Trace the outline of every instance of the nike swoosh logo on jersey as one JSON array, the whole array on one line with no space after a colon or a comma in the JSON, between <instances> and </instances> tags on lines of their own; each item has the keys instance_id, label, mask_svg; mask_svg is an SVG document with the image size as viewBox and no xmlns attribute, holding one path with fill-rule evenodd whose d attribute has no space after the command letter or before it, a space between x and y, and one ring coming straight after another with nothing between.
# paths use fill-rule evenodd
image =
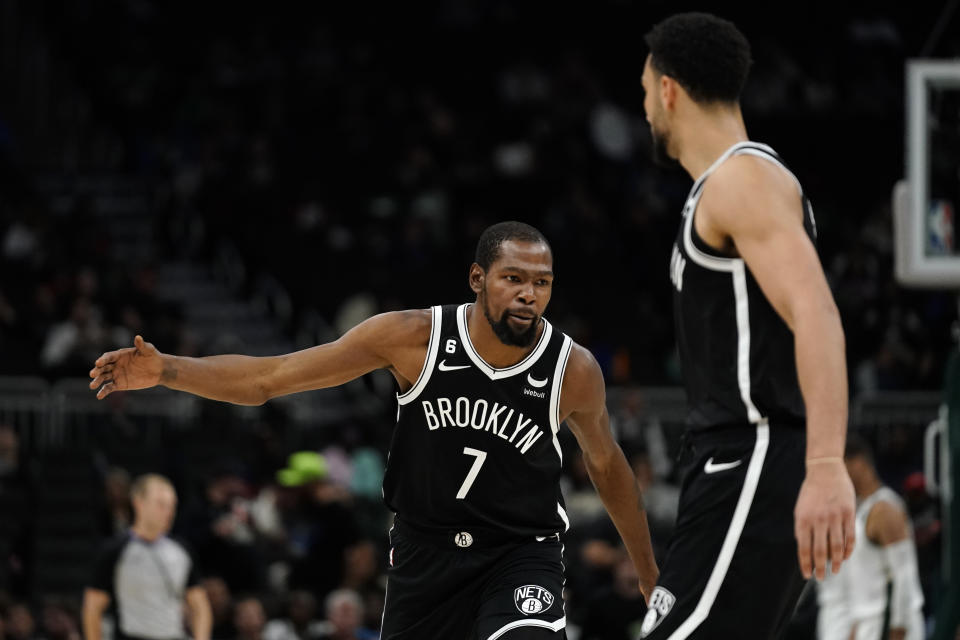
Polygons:
<instances>
[{"instance_id":1,"label":"nike swoosh logo on jersey","mask_svg":"<svg viewBox=\"0 0 960 640\"><path fill-rule=\"evenodd\" d=\"M468 365L446 365L443 359L438 366L440 371L451 371L463 369L471 367Z\"/></svg>"},{"instance_id":2,"label":"nike swoosh logo on jersey","mask_svg":"<svg viewBox=\"0 0 960 640\"><path fill-rule=\"evenodd\" d=\"M527 379L528 384L535 388L541 388L545 386L548 382L548 378L540 380L533 378L531 374L528 374Z\"/></svg>"},{"instance_id":3,"label":"nike swoosh logo on jersey","mask_svg":"<svg viewBox=\"0 0 960 640\"><path fill-rule=\"evenodd\" d=\"M725 463L714 463L712 457L704 464L704 473L711 474L737 467L742 463L742 460L738 460Z\"/></svg>"}]
</instances>

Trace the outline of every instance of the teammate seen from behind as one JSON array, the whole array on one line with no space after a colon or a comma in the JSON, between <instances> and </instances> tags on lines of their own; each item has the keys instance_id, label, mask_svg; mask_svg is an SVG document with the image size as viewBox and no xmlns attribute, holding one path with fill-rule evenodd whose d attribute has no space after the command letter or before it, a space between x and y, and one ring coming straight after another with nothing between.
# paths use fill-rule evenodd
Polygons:
<instances>
[{"instance_id":1,"label":"teammate seen from behind","mask_svg":"<svg viewBox=\"0 0 960 640\"><path fill-rule=\"evenodd\" d=\"M562 454L557 434L565 420L582 448L589 473L637 568L641 591L649 597L658 576L639 487L610 430L602 374L593 356L542 317L551 297L554 277L551 247L540 232L524 223L504 222L486 229L480 238L467 280L476 297L473 303L387 313L365 320L334 342L287 355L259 358L233 355L189 359L164 354L138 336L134 347L104 354L96 361L90 385L100 399L115 391L163 385L217 400L255 406L280 395L339 385L377 369L388 369L399 385L398 414L383 485L386 503L394 512L382 637L386 640L437 638L528 639L564 637L562 535L568 526L559 484Z\"/></svg>"},{"instance_id":2,"label":"teammate seen from behind","mask_svg":"<svg viewBox=\"0 0 960 640\"><path fill-rule=\"evenodd\" d=\"M749 43L732 23L704 13L677 14L656 25L646 37L650 50L643 70L644 106L651 129L655 159L664 164L683 167L695 181L686 202L670 264L677 338L689 404L686 443L681 459L684 477L676 528L641 633L647 638L770 638L779 636L792 613L806 576L823 577L828 558L837 570L854 547L853 490L842 460L847 416L847 385L843 330L814 245L816 235L812 209L798 181L769 146L749 141L738 102L751 62Z\"/></svg>"},{"instance_id":3,"label":"teammate seen from behind","mask_svg":"<svg viewBox=\"0 0 960 640\"><path fill-rule=\"evenodd\" d=\"M83 602L83 626L85 640L100 640L103 614L111 607L114 615L115 627L114 637L118 640L173 640L184 637L184 602L188 613L187 621L194 640L211 640L212 614L206 593L200 582L193 560L183 545L165 536L173 523L176 507L176 494L171 483L164 476L149 474L137 479L132 486L131 495L135 517L130 531L108 542L98 556L92 581L85 591Z\"/></svg>"}]
</instances>

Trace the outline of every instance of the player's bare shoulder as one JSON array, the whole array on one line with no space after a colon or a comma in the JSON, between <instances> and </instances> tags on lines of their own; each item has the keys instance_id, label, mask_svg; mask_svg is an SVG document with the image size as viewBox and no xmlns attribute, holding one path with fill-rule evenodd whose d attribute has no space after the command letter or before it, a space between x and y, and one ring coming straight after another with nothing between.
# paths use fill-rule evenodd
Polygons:
<instances>
[{"instance_id":1,"label":"player's bare shoulder","mask_svg":"<svg viewBox=\"0 0 960 640\"><path fill-rule=\"evenodd\" d=\"M369 319L356 328L364 331L364 339L375 346L389 364L388 368L394 375L403 389L417 379L426 359L432 324L432 311L428 309L417 309L382 313Z\"/></svg>"},{"instance_id":2,"label":"player's bare shoulder","mask_svg":"<svg viewBox=\"0 0 960 640\"><path fill-rule=\"evenodd\" d=\"M796 221L802 221L802 198L795 179L786 169L767 159L750 154L738 154L729 158L721 164L705 182L697 214L709 225L723 231L755 227L757 223L775 222L781 215Z\"/></svg>"},{"instance_id":3,"label":"player's bare shoulder","mask_svg":"<svg viewBox=\"0 0 960 640\"><path fill-rule=\"evenodd\" d=\"M561 416L565 417L574 412L581 412L602 407L605 401L605 384L601 368L592 353L581 345L574 343L569 356L565 370L561 392L560 407Z\"/></svg>"},{"instance_id":4,"label":"player's bare shoulder","mask_svg":"<svg viewBox=\"0 0 960 640\"><path fill-rule=\"evenodd\" d=\"M371 319L376 321L378 331L382 332L382 338L394 344L401 345L414 345L419 344L424 346L428 343L432 324L432 312L430 308L387 312L380 314Z\"/></svg>"},{"instance_id":5,"label":"player's bare shoulder","mask_svg":"<svg viewBox=\"0 0 960 640\"><path fill-rule=\"evenodd\" d=\"M907 514L898 506L888 500L879 500L872 507L867 517L866 526L866 532L868 539L883 546L906 539L910 536Z\"/></svg>"}]
</instances>

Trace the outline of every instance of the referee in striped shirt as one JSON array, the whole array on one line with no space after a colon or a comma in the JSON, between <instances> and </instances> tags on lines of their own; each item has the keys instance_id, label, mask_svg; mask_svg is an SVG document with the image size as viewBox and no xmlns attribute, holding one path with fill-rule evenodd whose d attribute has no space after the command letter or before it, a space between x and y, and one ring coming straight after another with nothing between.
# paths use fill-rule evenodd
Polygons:
<instances>
[{"instance_id":1,"label":"referee in striped shirt","mask_svg":"<svg viewBox=\"0 0 960 640\"><path fill-rule=\"evenodd\" d=\"M161 475L149 474L136 479L131 494L135 514L134 523L129 532L107 543L98 556L92 581L84 593L83 612L83 626L86 640L102 640L102 616L109 609L115 620L114 640L181 640L185 639L184 602L188 613L187 620L194 640L210 640L212 616L207 595L200 583L193 559L182 544L166 536L174 519L177 497L171 482Z\"/></svg>"}]
</instances>

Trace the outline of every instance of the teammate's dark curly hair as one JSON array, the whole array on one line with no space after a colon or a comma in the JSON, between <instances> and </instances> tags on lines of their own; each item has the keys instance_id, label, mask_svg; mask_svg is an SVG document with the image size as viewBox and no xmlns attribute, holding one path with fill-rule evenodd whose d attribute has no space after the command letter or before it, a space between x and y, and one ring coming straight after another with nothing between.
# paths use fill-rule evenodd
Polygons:
<instances>
[{"instance_id":1,"label":"teammate's dark curly hair","mask_svg":"<svg viewBox=\"0 0 960 640\"><path fill-rule=\"evenodd\" d=\"M846 441L844 456L845 459L851 459L859 457L863 457L873 464L874 460L873 450L869 442L863 436L856 432L852 431L848 431Z\"/></svg>"},{"instance_id":2,"label":"teammate's dark curly hair","mask_svg":"<svg viewBox=\"0 0 960 640\"><path fill-rule=\"evenodd\" d=\"M525 223L514 221L505 221L490 226L481 234L476 248L475 261L485 272L499 256L502 243L508 240L545 244L552 253L549 242L539 230Z\"/></svg>"},{"instance_id":3,"label":"teammate's dark curly hair","mask_svg":"<svg viewBox=\"0 0 960 640\"><path fill-rule=\"evenodd\" d=\"M687 92L693 100L703 103L716 102L734 102L738 100L752 63L750 45L744 36L733 23L707 13L692 12L674 15L655 25L645 37L650 52L653 69L676 80Z\"/></svg>"}]
</instances>

